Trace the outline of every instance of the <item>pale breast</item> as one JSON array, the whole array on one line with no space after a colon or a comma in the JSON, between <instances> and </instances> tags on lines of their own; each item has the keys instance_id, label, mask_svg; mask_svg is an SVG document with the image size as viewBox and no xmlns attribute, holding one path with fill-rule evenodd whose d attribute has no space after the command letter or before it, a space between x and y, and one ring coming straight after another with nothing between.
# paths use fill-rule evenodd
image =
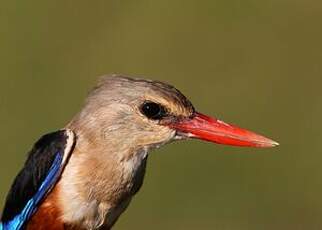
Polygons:
<instances>
[{"instance_id":1,"label":"pale breast","mask_svg":"<svg viewBox=\"0 0 322 230\"><path fill-rule=\"evenodd\" d=\"M63 221L71 226L75 225L85 227L85 229L109 229L116 221L121 214L126 208L134 195L138 192L143 183L147 160L147 151L143 151L120 161L110 162L104 162L106 165L100 162L94 163L88 159L80 159L76 156L73 156L70 163L66 168L60 183L60 202L63 212ZM88 162L92 162L91 170L88 170Z\"/></svg>"}]
</instances>

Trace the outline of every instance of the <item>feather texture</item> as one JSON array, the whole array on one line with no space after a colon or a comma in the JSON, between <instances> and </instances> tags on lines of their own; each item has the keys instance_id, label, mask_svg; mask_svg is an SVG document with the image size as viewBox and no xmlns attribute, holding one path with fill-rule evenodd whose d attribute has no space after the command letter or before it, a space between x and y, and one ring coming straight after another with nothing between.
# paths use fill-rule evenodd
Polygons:
<instances>
[{"instance_id":1,"label":"feather texture","mask_svg":"<svg viewBox=\"0 0 322 230\"><path fill-rule=\"evenodd\" d=\"M15 179L7 198L3 214L1 219L0 230L16 230L23 229L42 202L46 196L53 188L59 179L61 174L68 159L74 144L74 134L68 130L62 130L57 132L45 135L37 142L29 154L29 155L24 167Z\"/></svg>"}]
</instances>

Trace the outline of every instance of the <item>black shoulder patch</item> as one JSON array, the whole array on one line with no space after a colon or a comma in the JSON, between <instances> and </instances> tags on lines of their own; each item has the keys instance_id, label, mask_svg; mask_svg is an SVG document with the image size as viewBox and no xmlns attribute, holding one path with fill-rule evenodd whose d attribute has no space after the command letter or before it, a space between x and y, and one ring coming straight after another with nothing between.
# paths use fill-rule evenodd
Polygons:
<instances>
[{"instance_id":1,"label":"black shoulder patch","mask_svg":"<svg viewBox=\"0 0 322 230\"><path fill-rule=\"evenodd\" d=\"M63 154L66 147L69 136L66 130L61 130L56 132L51 133L44 136L39 140L36 143L30 152L22 170L19 173L15 179L11 188L7 196L5 205L1 220L3 222L9 221L21 212L27 203L35 194L38 190L45 178L52 165L54 160L57 153Z\"/></svg>"}]
</instances>

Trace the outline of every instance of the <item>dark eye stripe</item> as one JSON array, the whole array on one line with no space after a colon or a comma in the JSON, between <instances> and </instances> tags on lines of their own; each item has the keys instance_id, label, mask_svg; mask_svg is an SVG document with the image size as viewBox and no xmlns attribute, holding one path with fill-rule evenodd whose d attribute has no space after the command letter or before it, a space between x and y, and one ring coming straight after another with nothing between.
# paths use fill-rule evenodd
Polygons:
<instances>
[{"instance_id":1,"label":"dark eye stripe","mask_svg":"<svg viewBox=\"0 0 322 230\"><path fill-rule=\"evenodd\" d=\"M152 101L147 101L143 103L140 110L141 110L142 114L146 116L147 118L155 120L159 120L163 118L167 115L166 110L163 106L157 103L151 102Z\"/></svg>"}]
</instances>

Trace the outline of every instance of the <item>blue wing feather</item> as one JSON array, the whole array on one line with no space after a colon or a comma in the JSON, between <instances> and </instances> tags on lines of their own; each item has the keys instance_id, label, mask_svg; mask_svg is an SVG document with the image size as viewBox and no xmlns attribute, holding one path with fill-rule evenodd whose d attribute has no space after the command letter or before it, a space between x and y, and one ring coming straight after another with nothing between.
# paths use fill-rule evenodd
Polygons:
<instances>
[{"instance_id":1,"label":"blue wing feather","mask_svg":"<svg viewBox=\"0 0 322 230\"><path fill-rule=\"evenodd\" d=\"M16 215L13 219L4 223L0 223L0 230L17 230L21 229L24 225L30 218L37 209L38 206L42 200L45 196L55 184L57 181L60 175L61 166L63 159L63 155L58 152L48 173L48 174L45 179L42 183L37 192L27 203L23 209L20 214Z\"/></svg>"}]
</instances>

